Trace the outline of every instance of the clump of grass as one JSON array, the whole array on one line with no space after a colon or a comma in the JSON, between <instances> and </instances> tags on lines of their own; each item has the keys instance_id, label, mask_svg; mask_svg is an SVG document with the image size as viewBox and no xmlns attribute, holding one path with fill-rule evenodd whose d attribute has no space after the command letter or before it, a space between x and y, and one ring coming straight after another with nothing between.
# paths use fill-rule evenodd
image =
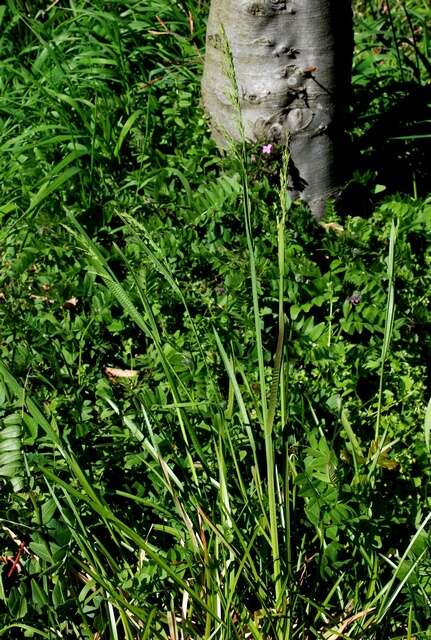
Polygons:
<instances>
[{"instance_id":1,"label":"clump of grass","mask_svg":"<svg viewBox=\"0 0 431 640\"><path fill-rule=\"evenodd\" d=\"M1 82L3 188L7 202L1 205L5 254L0 271L0 311L3 329L0 374L0 449L2 552L0 633L8 637L145 638L370 638L425 637L429 612L428 422L425 412L426 298L431 278L427 249L417 252L429 232L429 203L395 198L377 207L371 220L354 217L317 229L286 197L288 154L277 147L269 156L243 142L229 160L217 158L196 105L204 20L195 3L143 3L131 0L120 5L73 3L38 7L33 17L24 15L23 6L10 2L0 16L7 25L1 40L5 62Z\"/></svg>"}]
</instances>

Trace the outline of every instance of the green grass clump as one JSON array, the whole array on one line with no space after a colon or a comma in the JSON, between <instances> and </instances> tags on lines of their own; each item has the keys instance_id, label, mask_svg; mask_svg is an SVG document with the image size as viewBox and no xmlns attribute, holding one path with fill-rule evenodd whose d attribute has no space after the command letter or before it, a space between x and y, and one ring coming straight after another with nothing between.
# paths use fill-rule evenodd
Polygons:
<instances>
[{"instance_id":1,"label":"green grass clump","mask_svg":"<svg viewBox=\"0 0 431 640\"><path fill-rule=\"evenodd\" d=\"M355 148L360 156L338 211L330 207L323 225L318 227L303 208L285 197L289 156L279 147L268 156L247 144L221 159L211 141L198 103L206 8L203 3L157 1L30 3L10 0L0 8L0 165L2 174L0 285L0 532L2 561L0 577L0 634L8 638L169 639L425 639L431 614L430 505L429 317L431 200L424 187L427 168L422 162L427 119L412 113L408 132L391 127L396 171L402 171L408 194L394 193L389 170L377 153L393 82L400 98L426 87L428 38L425 3L393 3L378 14L373 3L355 2L358 48L354 73Z\"/></svg>"}]
</instances>

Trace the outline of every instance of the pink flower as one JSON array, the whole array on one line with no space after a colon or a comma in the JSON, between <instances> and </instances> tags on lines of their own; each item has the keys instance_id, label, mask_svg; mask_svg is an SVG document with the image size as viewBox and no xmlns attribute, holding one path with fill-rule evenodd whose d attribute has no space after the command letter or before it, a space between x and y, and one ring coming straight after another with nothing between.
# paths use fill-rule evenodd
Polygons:
<instances>
[{"instance_id":1,"label":"pink flower","mask_svg":"<svg viewBox=\"0 0 431 640\"><path fill-rule=\"evenodd\" d=\"M262 149L262 153L268 155L272 153L273 149L273 145L271 144L266 144L268 145L263 145Z\"/></svg>"}]
</instances>

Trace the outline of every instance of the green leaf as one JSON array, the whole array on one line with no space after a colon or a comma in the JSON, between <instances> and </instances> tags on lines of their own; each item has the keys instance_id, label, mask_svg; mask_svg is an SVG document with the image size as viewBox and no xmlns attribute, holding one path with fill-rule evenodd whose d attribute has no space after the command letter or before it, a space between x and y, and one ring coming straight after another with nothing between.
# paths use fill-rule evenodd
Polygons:
<instances>
[{"instance_id":1,"label":"green leaf","mask_svg":"<svg viewBox=\"0 0 431 640\"><path fill-rule=\"evenodd\" d=\"M138 110L129 116L121 131L116 145L114 151L114 156L117 157L119 156L119 153L125 138L136 121L141 114L142 116L142 111Z\"/></svg>"},{"instance_id":2,"label":"green leaf","mask_svg":"<svg viewBox=\"0 0 431 640\"><path fill-rule=\"evenodd\" d=\"M53 564L53 558L48 544L36 542L31 542L29 546L32 552L36 555L41 559Z\"/></svg>"},{"instance_id":3,"label":"green leaf","mask_svg":"<svg viewBox=\"0 0 431 640\"><path fill-rule=\"evenodd\" d=\"M21 448L21 418L19 414L12 414L3 419L3 423L9 425L0 431L0 475L9 479L15 492L20 491L24 484L24 466Z\"/></svg>"},{"instance_id":4,"label":"green leaf","mask_svg":"<svg viewBox=\"0 0 431 640\"><path fill-rule=\"evenodd\" d=\"M325 330L326 326L324 322L321 322L313 327L309 333L308 334L309 339L314 342L318 340L321 336Z\"/></svg>"},{"instance_id":5,"label":"green leaf","mask_svg":"<svg viewBox=\"0 0 431 640\"><path fill-rule=\"evenodd\" d=\"M290 315L292 320L296 320L300 312L300 307L297 305L295 304L290 307Z\"/></svg>"},{"instance_id":6,"label":"green leaf","mask_svg":"<svg viewBox=\"0 0 431 640\"><path fill-rule=\"evenodd\" d=\"M48 604L48 599L45 593L38 584L34 578L31 581L32 601L37 605L42 607Z\"/></svg>"},{"instance_id":7,"label":"green leaf","mask_svg":"<svg viewBox=\"0 0 431 640\"><path fill-rule=\"evenodd\" d=\"M55 178L44 183L35 196L31 200L27 213L31 212L33 210L45 200L49 196L60 188L64 183L68 181L74 176L82 170L78 167L69 167L62 173Z\"/></svg>"},{"instance_id":8,"label":"green leaf","mask_svg":"<svg viewBox=\"0 0 431 640\"><path fill-rule=\"evenodd\" d=\"M49 498L42 506L41 511L42 524L49 524L56 510L56 504L53 498Z\"/></svg>"},{"instance_id":9,"label":"green leaf","mask_svg":"<svg viewBox=\"0 0 431 640\"><path fill-rule=\"evenodd\" d=\"M61 605L65 602L65 599L63 591L62 581L59 579L56 583L52 592L52 600L55 607L57 607Z\"/></svg>"},{"instance_id":10,"label":"green leaf","mask_svg":"<svg viewBox=\"0 0 431 640\"><path fill-rule=\"evenodd\" d=\"M64 454L58 435L55 430L46 419L35 402L28 397L26 397L24 389L11 373L0 359L0 374L12 395L13 394L19 402L25 405L31 416L40 426L51 441L56 444L59 450Z\"/></svg>"},{"instance_id":11,"label":"green leaf","mask_svg":"<svg viewBox=\"0 0 431 640\"><path fill-rule=\"evenodd\" d=\"M19 443L19 439L13 450L4 452L5 453L0 454L0 470L3 466L12 465L16 465L18 466L21 459L21 453Z\"/></svg>"},{"instance_id":12,"label":"green leaf","mask_svg":"<svg viewBox=\"0 0 431 640\"><path fill-rule=\"evenodd\" d=\"M344 408L341 413L341 422L344 429L347 435L354 455L355 461L361 463L365 462L365 457L363 453L362 449L349 421L347 412Z\"/></svg>"},{"instance_id":13,"label":"green leaf","mask_svg":"<svg viewBox=\"0 0 431 640\"><path fill-rule=\"evenodd\" d=\"M32 417L26 413L23 413L22 418L24 423L28 430L29 434L29 438L25 439L27 444L29 439L33 442L37 439L38 431L39 426L37 421Z\"/></svg>"},{"instance_id":14,"label":"green leaf","mask_svg":"<svg viewBox=\"0 0 431 640\"><path fill-rule=\"evenodd\" d=\"M430 442L431 438L431 399L430 399L427 406L425 415L424 426L424 430L425 442L428 452L430 452L431 450L431 446Z\"/></svg>"}]
</instances>

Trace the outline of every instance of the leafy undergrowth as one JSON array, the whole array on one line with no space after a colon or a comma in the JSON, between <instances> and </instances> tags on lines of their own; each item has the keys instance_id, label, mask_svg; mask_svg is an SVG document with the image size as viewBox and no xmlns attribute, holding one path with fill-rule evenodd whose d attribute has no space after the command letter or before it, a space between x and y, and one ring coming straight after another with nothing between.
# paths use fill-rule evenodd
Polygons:
<instances>
[{"instance_id":1,"label":"leafy undergrowth","mask_svg":"<svg viewBox=\"0 0 431 640\"><path fill-rule=\"evenodd\" d=\"M114 639L351 638L373 640L427 638L431 610L430 507L430 375L431 201L426 192L426 117L412 110L400 130L389 105L394 85L401 102L412 86L426 101L429 78L425 3L390 3L378 15L368 2L356 2L358 48L354 75L355 147L362 155L337 211L329 210L324 226L317 226L300 205L290 203L284 194L286 159L279 148L266 155L257 147L220 159L198 106L206 10L198 3L157 1L29 3L11 1L0 7L0 164L1 168L0 357L0 498L1 530L0 635L11 637ZM390 164L378 145L390 125L395 172L412 195L393 194Z\"/></svg>"}]
</instances>

